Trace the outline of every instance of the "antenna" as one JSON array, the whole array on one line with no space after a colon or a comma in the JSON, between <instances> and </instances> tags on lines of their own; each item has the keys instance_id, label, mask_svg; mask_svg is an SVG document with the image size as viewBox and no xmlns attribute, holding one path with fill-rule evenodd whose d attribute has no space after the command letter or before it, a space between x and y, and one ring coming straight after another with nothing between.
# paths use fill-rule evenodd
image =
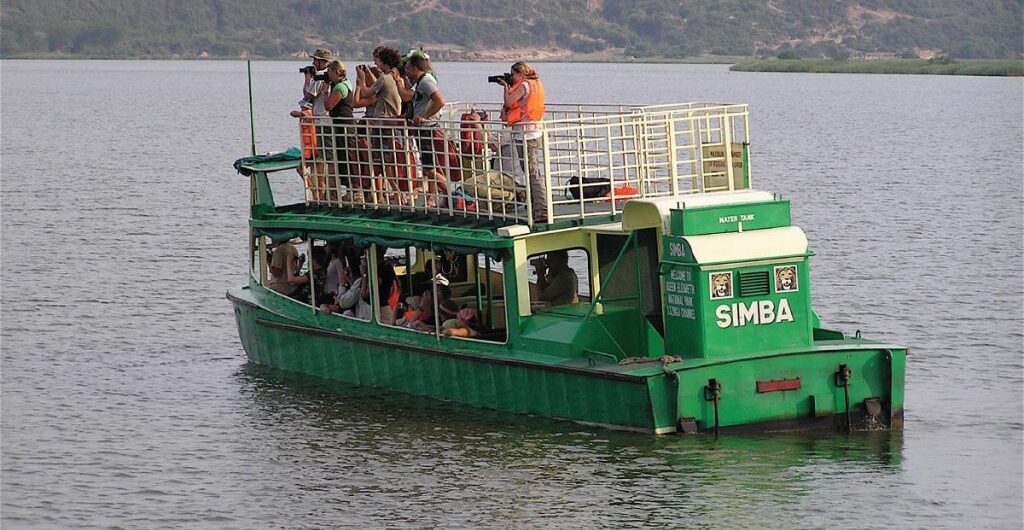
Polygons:
<instances>
[{"instance_id":1,"label":"antenna","mask_svg":"<svg viewBox=\"0 0 1024 530\"><path fill-rule=\"evenodd\" d=\"M248 84L249 105L250 119L251 145L251 153L254 157L257 153L256 151L255 140L254 121L253 112L252 83L251 60L247 60Z\"/></svg>"}]
</instances>

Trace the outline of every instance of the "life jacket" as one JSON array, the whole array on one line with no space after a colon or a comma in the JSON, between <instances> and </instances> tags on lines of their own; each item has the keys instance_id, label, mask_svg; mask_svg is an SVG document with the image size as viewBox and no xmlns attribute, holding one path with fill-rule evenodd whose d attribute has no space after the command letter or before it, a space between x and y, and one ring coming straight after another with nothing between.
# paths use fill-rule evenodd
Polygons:
<instances>
[{"instance_id":1,"label":"life jacket","mask_svg":"<svg viewBox=\"0 0 1024 530\"><path fill-rule=\"evenodd\" d=\"M302 116L300 119L300 134L303 151L303 158L307 159L311 159L315 157L317 153L317 143L315 121L313 118L313 110L308 107L302 107Z\"/></svg>"},{"instance_id":2,"label":"life jacket","mask_svg":"<svg viewBox=\"0 0 1024 530\"><path fill-rule=\"evenodd\" d=\"M464 156L483 155L485 146L484 139L484 135L479 113L474 109L460 115L460 151Z\"/></svg>"},{"instance_id":3,"label":"life jacket","mask_svg":"<svg viewBox=\"0 0 1024 530\"><path fill-rule=\"evenodd\" d=\"M442 129L434 129L432 135L432 145L435 163L439 169L442 169L447 175L448 180L452 182L458 182L462 180L462 170L461 161L454 142L446 140Z\"/></svg>"},{"instance_id":4,"label":"life jacket","mask_svg":"<svg viewBox=\"0 0 1024 530\"><path fill-rule=\"evenodd\" d=\"M400 286L396 278L392 283L391 290L388 297L388 305L392 311L396 310L401 297L401 291Z\"/></svg>"},{"instance_id":5,"label":"life jacket","mask_svg":"<svg viewBox=\"0 0 1024 530\"><path fill-rule=\"evenodd\" d=\"M539 80L535 79L527 79L523 78L517 83L509 88L510 93L516 91L519 87L524 82L529 84L529 93L525 103L525 107L521 105L519 101L514 102L509 105L506 116L506 122L508 126L523 121L535 122L539 121L543 118L545 111L545 98L543 86Z\"/></svg>"}]
</instances>

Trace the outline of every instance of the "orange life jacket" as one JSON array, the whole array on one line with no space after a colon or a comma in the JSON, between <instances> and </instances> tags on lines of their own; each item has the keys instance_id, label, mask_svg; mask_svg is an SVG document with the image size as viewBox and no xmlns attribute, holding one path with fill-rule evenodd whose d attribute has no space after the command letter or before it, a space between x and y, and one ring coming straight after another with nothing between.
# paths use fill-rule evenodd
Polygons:
<instances>
[{"instance_id":1,"label":"orange life jacket","mask_svg":"<svg viewBox=\"0 0 1024 530\"><path fill-rule=\"evenodd\" d=\"M317 152L317 140L312 108L307 107L302 107L302 116L300 119L300 133L303 150L303 158L307 159L311 159L315 157Z\"/></svg>"},{"instance_id":2,"label":"orange life jacket","mask_svg":"<svg viewBox=\"0 0 1024 530\"><path fill-rule=\"evenodd\" d=\"M507 111L506 118L507 125L512 125L518 122L523 121L536 122L541 120L545 112L545 99L543 86L539 80L535 79L527 79L523 78L517 83L509 88L510 93L516 91L519 87L524 82L529 84L529 92L525 104L525 108L517 101L510 104Z\"/></svg>"},{"instance_id":3,"label":"orange life jacket","mask_svg":"<svg viewBox=\"0 0 1024 530\"><path fill-rule=\"evenodd\" d=\"M401 297L401 290L398 282L396 278L392 284L388 299L388 305L392 311L396 310Z\"/></svg>"}]
</instances>

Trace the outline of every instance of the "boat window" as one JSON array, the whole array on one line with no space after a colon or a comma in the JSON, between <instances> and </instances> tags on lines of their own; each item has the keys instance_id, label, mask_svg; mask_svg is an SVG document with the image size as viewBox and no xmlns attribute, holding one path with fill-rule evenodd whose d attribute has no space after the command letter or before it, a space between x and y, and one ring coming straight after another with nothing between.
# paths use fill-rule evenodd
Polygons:
<instances>
[{"instance_id":1,"label":"boat window","mask_svg":"<svg viewBox=\"0 0 1024 530\"><path fill-rule=\"evenodd\" d=\"M597 242L598 266L601 280L600 301L606 305L631 307L639 310L659 333L663 333L663 321L661 311L661 296L660 279L657 274L658 256L657 235L655 229L651 228L637 231L631 239L625 235L598 234Z\"/></svg>"},{"instance_id":2,"label":"boat window","mask_svg":"<svg viewBox=\"0 0 1024 530\"><path fill-rule=\"evenodd\" d=\"M534 312L550 307L589 302L591 283L589 269L589 253L581 248L550 251L529 256L529 282L531 307Z\"/></svg>"},{"instance_id":3,"label":"boat window","mask_svg":"<svg viewBox=\"0 0 1024 530\"><path fill-rule=\"evenodd\" d=\"M389 284L378 283L382 289L379 301L381 308L381 324L424 333L435 333L434 311L435 307L433 299L434 288L432 282L434 266L432 253L428 250L414 246L402 247L377 247L384 250L380 253L382 264L380 269L383 279L391 278ZM450 295L446 286L441 286L439 296Z\"/></svg>"},{"instance_id":4,"label":"boat window","mask_svg":"<svg viewBox=\"0 0 1024 530\"><path fill-rule=\"evenodd\" d=\"M314 259L313 286L311 302L315 303L318 310L328 314L368 321L371 313L370 298L370 290L366 257L366 250L356 246L348 239L327 242L314 240L313 253Z\"/></svg>"},{"instance_id":5,"label":"boat window","mask_svg":"<svg viewBox=\"0 0 1024 530\"><path fill-rule=\"evenodd\" d=\"M298 237L287 239L267 240L266 273L264 285L269 290L307 304L311 304L310 278L311 270L310 247L307 241Z\"/></svg>"},{"instance_id":6,"label":"boat window","mask_svg":"<svg viewBox=\"0 0 1024 530\"><path fill-rule=\"evenodd\" d=\"M482 254L465 254L447 249L436 249L410 246L384 249L381 254L384 267L394 271L394 280L386 298L382 294L379 300L382 324L422 333L498 342L506 341L503 277L500 271L500 264ZM393 311L393 321L386 318Z\"/></svg>"}]
</instances>

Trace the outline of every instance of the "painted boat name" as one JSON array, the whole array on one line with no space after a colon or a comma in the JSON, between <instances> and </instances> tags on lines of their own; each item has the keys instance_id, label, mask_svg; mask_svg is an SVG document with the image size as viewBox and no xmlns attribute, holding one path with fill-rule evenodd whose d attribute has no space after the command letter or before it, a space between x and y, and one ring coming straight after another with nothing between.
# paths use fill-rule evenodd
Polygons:
<instances>
[{"instance_id":1,"label":"painted boat name","mask_svg":"<svg viewBox=\"0 0 1024 530\"><path fill-rule=\"evenodd\" d=\"M717 307L715 313L717 318L716 325L721 328L746 326L747 324L762 325L784 322L794 322L788 299L782 298L777 308L772 300L751 301L749 305L742 303L724 304Z\"/></svg>"}]
</instances>

